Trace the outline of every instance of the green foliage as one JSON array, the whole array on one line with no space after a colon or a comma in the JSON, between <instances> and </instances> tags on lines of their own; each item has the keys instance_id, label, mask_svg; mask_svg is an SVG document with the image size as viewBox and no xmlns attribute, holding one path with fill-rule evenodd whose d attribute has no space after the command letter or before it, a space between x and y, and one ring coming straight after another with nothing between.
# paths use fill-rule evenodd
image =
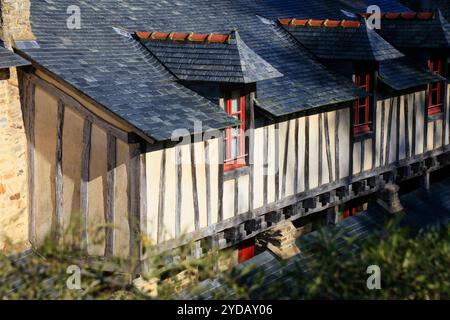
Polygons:
<instances>
[{"instance_id":1,"label":"green foliage","mask_svg":"<svg viewBox=\"0 0 450 320\"><path fill-rule=\"evenodd\" d=\"M148 271L143 275L144 279L158 279L158 299L174 299L185 293L192 297L200 291L198 286L184 287L175 277L180 271L191 270L196 282L217 277L223 285L213 293L213 298L262 299L450 299L450 227L423 231L414 235L394 224L385 228L382 233L370 236L364 239L346 238L338 243L337 238L342 239L342 230L322 229L310 243L305 255L310 257L301 260L295 268L285 269L285 262L280 262L280 274L282 280L266 283L265 270L255 268L250 265L244 268L236 268L226 272L220 272L217 263L219 259L230 259L230 252L221 253L215 252L202 259L185 259L192 253L189 246L166 253L158 253L150 247L146 250ZM78 250L70 246L58 246L47 240L38 253L19 260L0 255L0 299L148 299L151 298L135 289L128 278L123 274L123 270L133 270L128 261L117 259L87 264ZM81 290L68 290L66 283L68 276L66 268L71 265L80 265L82 269L82 278ZM378 265L381 270L381 290L369 290L366 285L367 278L371 275L366 272L369 265ZM180 257L173 262L173 256Z\"/></svg>"}]
</instances>

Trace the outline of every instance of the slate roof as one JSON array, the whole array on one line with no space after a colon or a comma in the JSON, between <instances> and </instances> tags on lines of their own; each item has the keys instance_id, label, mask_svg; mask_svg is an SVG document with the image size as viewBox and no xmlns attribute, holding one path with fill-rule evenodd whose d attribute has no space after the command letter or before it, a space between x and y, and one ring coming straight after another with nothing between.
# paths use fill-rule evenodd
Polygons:
<instances>
[{"instance_id":1,"label":"slate roof","mask_svg":"<svg viewBox=\"0 0 450 320\"><path fill-rule=\"evenodd\" d=\"M346 0L347 3L349 3L358 9L358 13L361 13L366 12L367 7L371 5L376 5L380 7L382 13L383 12L407 12L412 10L409 7L404 5L398 1L392 0Z\"/></svg>"},{"instance_id":2,"label":"slate roof","mask_svg":"<svg viewBox=\"0 0 450 320\"><path fill-rule=\"evenodd\" d=\"M379 76L381 81L393 89L398 91L415 87L428 84L427 83L445 80L445 78L422 69L405 57L393 60L388 60L380 62L379 67Z\"/></svg>"},{"instance_id":3,"label":"slate roof","mask_svg":"<svg viewBox=\"0 0 450 320\"><path fill-rule=\"evenodd\" d=\"M332 72L322 65L288 34L278 26L261 20L257 15L266 16L259 6L253 7L252 0L194 0L169 0L162 2L158 0L108 0L88 1L59 0L55 1L33 1L31 5L31 23L41 49L23 49L24 53L38 65L42 66L135 127L140 131L158 140L170 138L173 128L186 128L192 132L194 120L202 120L204 128L217 128L230 126L230 118L215 105L179 84L174 76L165 69L163 65L140 44L115 31L113 27L125 30L130 34L144 30L174 30L178 32L227 33L237 28L242 39L249 48L279 71L284 77L257 82L258 105L274 115L283 115L309 108L353 100L361 94L350 81ZM81 30L71 30L67 28L67 6L77 4L81 11ZM299 6L291 0L290 5Z\"/></svg>"},{"instance_id":4,"label":"slate roof","mask_svg":"<svg viewBox=\"0 0 450 320\"><path fill-rule=\"evenodd\" d=\"M404 56L402 54L373 30L367 28L366 24L357 22L358 27L345 27L337 26L337 21L332 21L333 27L328 26L329 21L325 21L322 25L317 27L311 26L297 26L293 24L283 24L283 27L316 56L322 59L345 60L381 61L398 58Z\"/></svg>"},{"instance_id":5,"label":"slate roof","mask_svg":"<svg viewBox=\"0 0 450 320\"><path fill-rule=\"evenodd\" d=\"M30 65L30 63L26 60L11 51L3 46L3 43L0 43L0 69Z\"/></svg>"},{"instance_id":6,"label":"slate roof","mask_svg":"<svg viewBox=\"0 0 450 320\"><path fill-rule=\"evenodd\" d=\"M147 49L152 53L180 80L195 81L223 82L228 83L253 83L259 81L281 77L283 75L266 61L259 56L243 42L237 31L233 31L229 36L229 41L218 43L210 43L207 41L202 41L194 42L186 40L182 41L160 40L156 40L149 38L142 38L140 39ZM199 39L201 35L197 35Z\"/></svg>"},{"instance_id":7,"label":"slate roof","mask_svg":"<svg viewBox=\"0 0 450 320\"><path fill-rule=\"evenodd\" d=\"M450 48L450 24L442 15L439 10L433 19L426 20L410 19L382 19L381 24L381 29L377 31L389 42L399 48Z\"/></svg>"},{"instance_id":8,"label":"slate roof","mask_svg":"<svg viewBox=\"0 0 450 320\"><path fill-rule=\"evenodd\" d=\"M401 196L401 202L406 212L400 224L416 232L432 226L444 226L450 224L450 177L432 184L429 193L419 189ZM264 281L261 287L249 294L251 299L267 299L266 290L272 283L276 282L286 285L287 294L294 283L290 277L290 272L304 266L306 261L314 258L315 253L310 245L318 235L316 231L297 239L296 243L301 248L302 252L286 261L281 262L267 250L242 264L237 268L242 269L249 265L253 265L253 269L248 271L246 275L241 281L251 283L253 277L258 277L261 269L264 273ZM341 221L337 226L341 232L336 241L337 252L348 252L357 254L359 241L376 233L383 233L387 214L377 206L373 206L368 211ZM214 299L214 294L219 291L226 294L228 299L236 298L235 292L223 284L219 278L202 281L196 289L194 295L185 293L179 298L188 299L200 299L205 300ZM354 237L358 239L351 246L344 240L348 237Z\"/></svg>"}]
</instances>

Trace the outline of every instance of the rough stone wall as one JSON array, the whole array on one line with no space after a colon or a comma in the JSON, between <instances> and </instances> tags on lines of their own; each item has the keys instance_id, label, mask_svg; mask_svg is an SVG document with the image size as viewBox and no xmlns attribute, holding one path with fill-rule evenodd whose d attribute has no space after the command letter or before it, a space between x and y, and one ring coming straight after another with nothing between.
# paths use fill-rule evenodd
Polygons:
<instances>
[{"instance_id":1,"label":"rough stone wall","mask_svg":"<svg viewBox=\"0 0 450 320\"><path fill-rule=\"evenodd\" d=\"M25 249L28 245L28 225L27 158L27 142L25 134L24 125L20 102L17 72L15 68L0 70L0 249L10 252ZM30 0L0 0L1 19L0 24L0 37L8 48L12 46L14 40L21 40L34 39L29 22Z\"/></svg>"}]
</instances>

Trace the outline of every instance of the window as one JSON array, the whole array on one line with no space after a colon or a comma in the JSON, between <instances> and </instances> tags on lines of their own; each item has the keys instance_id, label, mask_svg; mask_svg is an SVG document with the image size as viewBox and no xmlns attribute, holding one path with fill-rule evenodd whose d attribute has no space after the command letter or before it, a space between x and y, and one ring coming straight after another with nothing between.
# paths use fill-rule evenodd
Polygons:
<instances>
[{"instance_id":1,"label":"window","mask_svg":"<svg viewBox=\"0 0 450 320\"><path fill-rule=\"evenodd\" d=\"M371 96L366 96L368 97L361 98L354 102L354 126L353 130L355 135L366 133L371 131L372 120L372 106L371 108L372 101ZM364 71L366 72L360 72L355 74L355 85L359 88L369 93L371 92L372 88L372 78L370 72Z\"/></svg>"},{"instance_id":2,"label":"window","mask_svg":"<svg viewBox=\"0 0 450 320\"><path fill-rule=\"evenodd\" d=\"M443 101L442 90L442 82L435 82L429 84L428 88L429 92L428 99L428 115L433 115L442 112ZM429 70L434 73L439 75L443 75L443 59L438 58L434 58L429 60Z\"/></svg>"},{"instance_id":3,"label":"window","mask_svg":"<svg viewBox=\"0 0 450 320\"><path fill-rule=\"evenodd\" d=\"M246 96L238 90L231 93L226 99L226 112L240 121L240 125L236 127L230 127L226 129L226 135L224 139L225 143L225 153L224 170L227 171L235 169L246 165L246 141L245 137L246 103Z\"/></svg>"},{"instance_id":4,"label":"window","mask_svg":"<svg viewBox=\"0 0 450 320\"><path fill-rule=\"evenodd\" d=\"M239 244L238 247L238 263L242 263L249 260L255 256L255 243L254 239L250 239Z\"/></svg>"}]
</instances>

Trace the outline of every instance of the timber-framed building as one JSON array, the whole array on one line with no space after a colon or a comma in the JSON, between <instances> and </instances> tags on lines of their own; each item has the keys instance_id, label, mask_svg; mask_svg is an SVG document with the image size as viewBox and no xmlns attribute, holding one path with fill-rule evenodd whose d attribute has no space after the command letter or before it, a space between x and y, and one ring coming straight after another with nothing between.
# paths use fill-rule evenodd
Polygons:
<instances>
[{"instance_id":1,"label":"timber-framed building","mask_svg":"<svg viewBox=\"0 0 450 320\"><path fill-rule=\"evenodd\" d=\"M0 52L1 84L11 97L2 102L17 116L3 127L0 109L0 134L4 136L14 129L19 138L0 140L0 150L16 150L18 154L0 155L0 215L20 214L20 236L37 246L49 235L59 240L74 219L80 221L75 238L89 256L145 257L141 235L162 250L169 250L193 241L196 257L213 248L238 248L240 261L253 254L254 239L291 220L298 229L301 219L319 212L331 224L358 211L358 199L379 194L387 210L395 210L396 183L422 176L426 186L429 173L450 164L450 124L449 95L450 19L447 1L433 7L408 6L396 1L294 0L215 0L159 1L147 0L47 1L1 1L3 30ZM372 4L380 6L381 29L369 28L366 7ZM9 184L5 167L13 162L18 183ZM0 229L19 230L17 224L4 222Z\"/></svg>"}]
</instances>

